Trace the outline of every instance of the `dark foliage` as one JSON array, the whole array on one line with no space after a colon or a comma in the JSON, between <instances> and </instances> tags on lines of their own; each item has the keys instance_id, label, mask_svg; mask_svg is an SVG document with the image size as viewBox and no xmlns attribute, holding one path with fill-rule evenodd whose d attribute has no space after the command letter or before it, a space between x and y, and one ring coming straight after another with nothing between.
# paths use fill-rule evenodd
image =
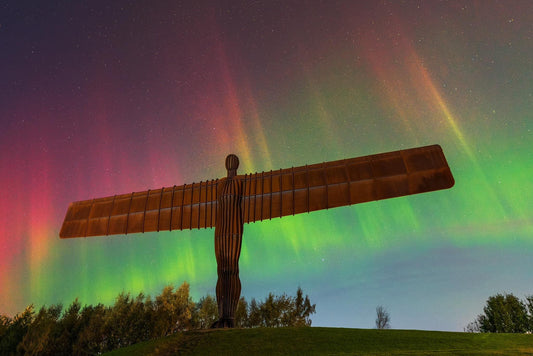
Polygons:
<instances>
[{"instance_id":1,"label":"dark foliage","mask_svg":"<svg viewBox=\"0 0 533 356\"><path fill-rule=\"evenodd\" d=\"M239 327L253 328L256 327L275 327L298 326L310 326L312 322L310 316L315 313L315 304L311 305L310 301L308 296L303 297L303 291L299 287L295 297L288 296L284 294L277 296L270 293L264 302L258 302L253 298L249 305L242 297L237 308L235 323Z\"/></svg>"},{"instance_id":2,"label":"dark foliage","mask_svg":"<svg viewBox=\"0 0 533 356\"><path fill-rule=\"evenodd\" d=\"M43 306L36 315L32 304L25 311L12 318L0 315L0 355L94 355L143 341L168 335L185 330L209 328L218 318L218 309L215 297L207 296L202 298L195 304L189 296L189 285L185 282L176 291L172 286L168 286L153 300L141 293L136 298L124 293L118 295L113 306L108 307L101 304L82 307L77 299L65 310L62 305ZM244 298L240 299L237 309L235 322L237 327L246 328L264 326L270 327L289 326L311 326L310 315L315 312L315 305L311 305L308 296L303 297L303 291L299 287L295 298L286 295L276 296L271 294L262 302L257 302L254 298L250 304Z\"/></svg>"},{"instance_id":3,"label":"dark foliage","mask_svg":"<svg viewBox=\"0 0 533 356\"><path fill-rule=\"evenodd\" d=\"M34 309L33 305L29 305L22 313L18 314L12 319L2 316L2 332L0 335L0 355L5 355L16 354L17 346L20 344L27 332L34 319Z\"/></svg>"},{"instance_id":4,"label":"dark foliage","mask_svg":"<svg viewBox=\"0 0 533 356\"><path fill-rule=\"evenodd\" d=\"M483 310L485 312L479 315L476 319L465 328L465 331L470 332L497 333L520 333L533 332L533 295L528 297L523 301L511 294L497 294L497 295L489 297Z\"/></svg>"},{"instance_id":5,"label":"dark foliage","mask_svg":"<svg viewBox=\"0 0 533 356\"><path fill-rule=\"evenodd\" d=\"M218 306L216 300L213 296L209 295L201 298L199 302L195 306L193 319L194 321L194 328L201 329L206 329L210 327L218 318Z\"/></svg>"}]
</instances>

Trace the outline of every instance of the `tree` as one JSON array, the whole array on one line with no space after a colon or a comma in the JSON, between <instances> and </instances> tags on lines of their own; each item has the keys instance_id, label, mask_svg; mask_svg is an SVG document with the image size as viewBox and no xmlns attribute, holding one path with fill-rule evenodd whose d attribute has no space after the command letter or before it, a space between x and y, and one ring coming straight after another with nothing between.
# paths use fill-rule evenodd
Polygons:
<instances>
[{"instance_id":1,"label":"tree","mask_svg":"<svg viewBox=\"0 0 533 356\"><path fill-rule=\"evenodd\" d=\"M157 296L154 306L154 337L160 337L165 336L179 331L191 329L192 325L191 321L194 309L194 304L189 295L189 284L185 282L173 293L173 286L168 286L163 289L161 295Z\"/></svg>"},{"instance_id":2,"label":"tree","mask_svg":"<svg viewBox=\"0 0 533 356\"><path fill-rule=\"evenodd\" d=\"M8 316L0 314L0 338L1 340L4 334L7 330L10 324L11 324L11 320Z\"/></svg>"},{"instance_id":3,"label":"tree","mask_svg":"<svg viewBox=\"0 0 533 356\"><path fill-rule=\"evenodd\" d=\"M54 305L48 308L42 307L37 314L33 321L29 326L23 338L17 346L17 350L20 354L31 355L48 355L57 354L58 321L61 315L62 309L62 305Z\"/></svg>"},{"instance_id":4,"label":"tree","mask_svg":"<svg viewBox=\"0 0 533 356\"><path fill-rule=\"evenodd\" d=\"M34 305L29 305L22 313L18 314L11 320L7 318L3 319L2 323L7 325L0 339L0 355L8 355L15 354L17 349L17 345L21 342L34 319Z\"/></svg>"},{"instance_id":5,"label":"tree","mask_svg":"<svg viewBox=\"0 0 533 356\"><path fill-rule=\"evenodd\" d=\"M8 349L8 343L4 341L7 337L7 334L9 329L12 322L12 319L6 315L4 315L0 314L0 354L4 351Z\"/></svg>"},{"instance_id":6,"label":"tree","mask_svg":"<svg viewBox=\"0 0 533 356\"><path fill-rule=\"evenodd\" d=\"M476 320L479 325L479 331L489 333L523 333L530 331L531 315L528 315L528 311L525 303L512 294L497 294L497 295L489 297L483 310L484 314L478 315ZM528 300L528 306L531 310L531 299L533 296L530 296Z\"/></svg>"},{"instance_id":7,"label":"tree","mask_svg":"<svg viewBox=\"0 0 533 356\"><path fill-rule=\"evenodd\" d=\"M80 330L80 316L81 304L76 298L69 307L64 312L61 318L56 323L56 337L54 349L54 352L49 354L62 355L72 355L72 347L78 338Z\"/></svg>"},{"instance_id":8,"label":"tree","mask_svg":"<svg viewBox=\"0 0 533 356\"><path fill-rule=\"evenodd\" d=\"M202 297L196 305L195 310L195 320L194 327L201 329L206 329L210 328L213 323L218 320L218 306L215 297L208 295L206 297Z\"/></svg>"},{"instance_id":9,"label":"tree","mask_svg":"<svg viewBox=\"0 0 533 356\"><path fill-rule=\"evenodd\" d=\"M531 333L533 333L533 295L529 295L531 296L526 296L526 300L525 303L528 309L529 314L528 317L528 331Z\"/></svg>"},{"instance_id":10,"label":"tree","mask_svg":"<svg viewBox=\"0 0 533 356\"><path fill-rule=\"evenodd\" d=\"M252 298L252 299L250 303L248 317L248 327L252 328L256 327L260 327L262 318L261 313L261 308L260 303L257 302L255 298Z\"/></svg>"},{"instance_id":11,"label":"tree","mask_svg":"<svg viewBox=\"0 0 533 356\"><path fill-rule=\"evenodd\" d=\"M390 315L388 311L382 306L381 305L376 307L376 318L375 322L377 330L378 329L390 329Z\"/></svg>"},{"instance_id":12,"label":"tree","mask_svg":"<svg viewBox=\"0 0 533 356\"><path fill-rule=\"evenodd\" d=\"M108 335L106 333L104 329L106 319L110 313L110 307L105 307L102 303L95 306L85 306L81 312L80 317L80 321L81 329L78 338L73 346L73 353L77 355L94 355L111 350L107 346Z\"/></svg>"},{"instance_id":13,"label":"tree","mask_svg":"<svg viewBox=\"0 0 533 356\"><path fill-rule=\"evenodd\" d=\"M204 297L196 306L189 295L189 285L185 282L177 289L167 285L154 300L141 293L134 298L128 293L120 293L111 308L102 304L82 307L77 299L64 311L62 305L53 305L47 308L43 306L35 316L33 305L28 306L25 311L12 318L0 314L0 355L86 355L99 354L146 340L193 328L209 328L218 317L218 307L214 296ZM269 294L262 303L252 299L249 304L242 296L237 306L235 323L236 327L261 327L304 326L311 325L310 315L315 313L315 305L311 303L308 296L304 296L302 291L299 287L295 296Z\"/></svg>"},{"instance_id":14,"label":"tree","mask_svg":"<svg viewBox=\"0 0 533 356\"><path fill-rule=\"evenodd\" d=\"M275 295L270 292L268 296L265 300L260 307L260 313L262 322L260 326L269 327L274 327L279 326L278 321L280 318L280 312L276 305Z\"/></svg>"},{"instance_id":15,"label":"tree","mask_svg":"<svg viewBox=\"0 0 533 356\"><path fill-rule=\"evenodd\" d=\"M473 320L475 321L469 323L464 329L464 332L471 333L479 333L480 331L480 326L478 321L477 320Z\"/></svg>"},{"instance_id":16,"label":"tree","mask_svg":"<svg viewBox=\"0 0 533 356\"><path fill-rule=\"evenodd\" d=\"M294 312L293 313L294 306L293 299L285 294L275 297L274 302L274 307L277 311L278 317L274 325L276 327L281 327L290 326L292 323Z\"/></svg>"},{"instance_id":17,"label":"tree","mask_svg":"<svg viewBox=\"0 0 533 356\"><path fill-rule=\"evenodd\" d=\"M298 286L296 298L293 299L293 304L291 316L291 326L311 326L311 322L310 315L315 313L316 308L316 304L311 304L308 296L303 297L303 292L300 286L299 288Z\"/></svg>"},{"instance_id":18,"label":"tree","mask_svg":"<svg viewBox=\"0 0 533 356\"><path fill-rule=\"evenodd\" d=\"M153 329L153 320L156 320L152 316L152 304L149 299L145 302L145 296L141 293L135 298L131 298L129 294L120 293L113 306L105 315L105 320L103 326L104 341L103 350L109 350L130 345L142 341L147 340L152 337Z\"/></svg>"},{"instance_id":19,"label":"tree","mask_svg":"<svg viewBox=\"0 0 533 356\"><path fill-rule=\"evenodd\" d=\"M248 327L249 322L248 319L248 304L243 296L239 300L236 310L235 315L235 327L240 328Z\"/></svg>"},{"instance_id":20,"label":"tree","mask_svg":"<svg viewBox=\"0 0 533 356\"><path fill-rule=\"evenodd\" d=\"M253 298L248 309L248 327L274 327L297 326L310 326L311 322L310 315L315 313L315 304L312 305L307 294L304 299L302 288L298 288L296 297L289 296L285 294L280 295L276 295L269 293L268 297L262 302L258 302Z\"/></svg>"}]
</instances>

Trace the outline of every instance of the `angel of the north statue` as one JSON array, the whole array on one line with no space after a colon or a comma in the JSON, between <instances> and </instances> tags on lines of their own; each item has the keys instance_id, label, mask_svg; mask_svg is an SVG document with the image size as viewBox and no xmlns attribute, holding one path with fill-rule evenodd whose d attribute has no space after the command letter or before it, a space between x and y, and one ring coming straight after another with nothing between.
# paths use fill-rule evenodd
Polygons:
<instances>
[{"instance_id":1,"label":"angel of the north statue","mask_svg":"<svg viewBox=\"0 0 533 356\"><path fill-rule=\"evenodd\" d=\"M219 319L213 327L233 327L235 313L241 290L238 263L241 247L244 224L290 215L384 199L450 188L454 185L454 179L440 146L434 145L360 157L244 175L237 175L239 161L234 153L227 156L225 164L227 171L227 177L188 184L76 202L70 204L60 232L60 238L66 238L215 227L215 249L218 277L216 292L219 314Z\"/></svg>"}]
</instances>

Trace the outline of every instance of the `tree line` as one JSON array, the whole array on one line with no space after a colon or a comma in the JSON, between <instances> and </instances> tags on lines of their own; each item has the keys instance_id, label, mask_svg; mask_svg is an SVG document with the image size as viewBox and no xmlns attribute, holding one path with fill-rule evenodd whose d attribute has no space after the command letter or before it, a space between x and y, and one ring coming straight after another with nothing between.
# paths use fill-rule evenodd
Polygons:
<instances>
[{"instance_id":1,"label":"tree line","mask_svg":"<svg viewBox=\"0 0 533 356\"><path fill-rule=\"evenodd\" d=\"M465 328L465 332L500 333L533 333L533 295L527 296L522 300L511 294L498 294L489 297L483 310L483 314L478 315L474 321L468 324Z\"/></svg>"},{"instance_id":2,"label":"tree line","mask_svg":"<svg viewBox=\"0 0 533 356\"><path fill-rule=\"evenodd\" d=\"M185 282L178 288L168 286L154 299L141 293L134 298L128 293L120 293L111 307L102 304L82 306L77 299L66 308L59 304L41 308L37 312L32 304L23 311L12 318L0 314L0 355L82 355L97 354L151 339L162 337L181 331L209 328L218 318L218 308L215 297L209 295L201 298L196 304L189 295L189 284ZM248 303L242 296L238 304L235 317L235 326L242 328L297 326L310 326L312 322L310 316L315 313L315 304L311 304L308 296L304 296L300 287L295 296L269 294L264 301L253 299Z\"/></svg>"}]
</instances>

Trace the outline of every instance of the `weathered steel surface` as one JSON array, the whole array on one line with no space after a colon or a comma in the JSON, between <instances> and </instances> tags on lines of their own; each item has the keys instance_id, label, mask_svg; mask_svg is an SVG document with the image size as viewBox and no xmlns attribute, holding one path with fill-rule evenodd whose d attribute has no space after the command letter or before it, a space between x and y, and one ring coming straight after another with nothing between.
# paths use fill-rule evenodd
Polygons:
<instances>
[{"instance_id":1,"label":"weathered steel surface","mask_svg":"<svg viewBox=\"0 0 533 356\"><path fill-rule=\"evenodd\" d=\"M361 157L245 175L237 175L238 157L230 154L226 159L227 177L209 181L71 203L69 207L60 234L61 238L81 237L156 231L215 227L215 253L217 261L218 280L216 290L220 318L213 327L233 327L235 312L240 295L241 287L238 264L241 248L244 223L360 203L450 188L454 185L454 179L440 145L428 146Z\"/></svg>"},{"instance_id":2,"label":"weathered steel surface","mask_svg":"<svg viewBox=\"0 0 533 356\"><path fill-rule=\"evenodd\" d=\"M217 198L218 206L215 229L215 252L217 263L218 282L216 288L216 293L218 304L220 318L213 327L234 327L234 316L240 296L241 287L238 264L241 249L243 230L242 195L242 180L235 177L239 162L237 156L233 155L229 155L226 160L226 168L228 172L228 177L221 180L219 194Z\"/></svg>"},{"instance_id":3,"label":"weathered steel surface","mask_svg":"<svg viewBox=\"0 0 533 356\"><path fill-rule=\"evenodd\" d=\"M449 188L453 186L454 180L440 146L434 145L362 157L252 174L237 175L233 178L242 181L242 195L244 223L365 202ZM216 225L217 197L222 181L217 179L203 182L76 202L69 206L60 234L61 238L82 237L156 231L210 228Z\"/></svg>"},{"instance_id":4,"label":"weathered steel surface","mask_svg":"<svg viewBox=\"0 0 533 356\"><path fill-rule=\"evenodd\" d=\"M246 223L290 215L378 200L450 188L454 185L454 180L441 148L437 145L429 146L349 159L316 164L311 165L241 176L244 181L244 222Z\"/></svg>"},{"instance_id":5,"label":"weathered steel surface","mask_svg":"<svg viewBox=\"0 0 533 356\"><path fill-rule=\"evenodd\" d=\"M203 182L120 195L71 203L67 212L60 234L60 238L82 237L145 232L177 230L215 227L216 203L218 180Z\"/></svg>"}]
</instances>

